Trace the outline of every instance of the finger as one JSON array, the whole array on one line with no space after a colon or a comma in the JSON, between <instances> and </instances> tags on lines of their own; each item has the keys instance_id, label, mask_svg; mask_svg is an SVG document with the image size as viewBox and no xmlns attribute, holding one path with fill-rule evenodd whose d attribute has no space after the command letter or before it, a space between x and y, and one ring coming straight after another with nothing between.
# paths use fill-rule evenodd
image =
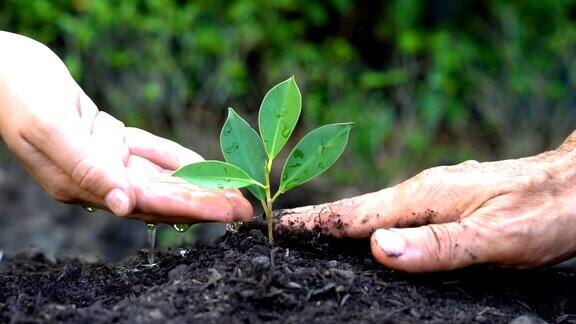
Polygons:
<instances>
[{"instance_id":1,"label":"finger","mask_svg":"<svg viewBox=\"0 0 576 324\"><path fill-rule=\"evenodd\" d=\"M246 201L242 201L239 196L227 197L228 192L224 193L194 188L188 185L175 182L157 181L150 179L132 178L132 183L134 183L137 195L137 213L141 213L163 217L167 219L177 217L184 223L207 222L211 221L218 222L246 221L250 220L252 213L250 204Z\"/></svg>"},{"instance_id":2,"label":"finger","mask_svg":"<svg viewBox=\"0 0 576 324\"><path fill-rule=\"evenodd\" d=\"M69 116L48 123L38 120L31 120L31 127L23 135L24 139L51 160L83 190L87 191L98 198L108 209L117 215L124 216L131 212L135 204L135 195L130 185L122 160L110 158L109 153L109 147L89 134L79 121L78 116L74 118Z\"/></svg>"},{"instance_id":3,"label":"finger","mask_svg":"<svg viewBox=\"0 0 576 324\"><path fill-rule=\"evenodd\" d=\"M175 170L187 164L202 161L203 159L200 155L172 141L162 138L140 129L127 127L125 131L125 141L129 148L131 154L139 156L147 159L164 168L171 170Z\"/></svg>"},{"instance_id":4,"label":"finger","mask_svg":"<svg viewBox=\"0 0 576 324\"><path fill-rule=\"evenodd\" d=\"M196 215L184 214L169 214L161 215L138 213L127 216L128 218L137 219L150 223L185 224L183 223L189 224L213 221L225 222L220 219L214 220L212 219L200 218ZM249 221L252 217L252 208L248 201L243 198L236 195L229 196L225 195L230 201L233 207L234 219L242 221Z\"/></svg>"},{"instance_id":5,"label":"finger","mask_svg":"<svg viewBox=\"0 0 576 324\"><path fill-rule=\"evenodd\" d=\"M196 189L200 189L224 195L238 202L239 206L245 206L246 202L248 202L243 196L240 190L236 189L229 189L225 190L219 189L212 189L202 188L188 182L184 179L172 176L173 171L168 170L160 167L146 159L136 156L130 156L129 165L133 166L136 172L147 174L150 180L177 185L184 185L191 190ZM139 172L142 168L146 172Z\"/></svg>"},{"instance_id":6,"label":"finger","mask_svg":"<svg viewBox=\"0 0 576 324\"><path fill-rule=\"evenodd\" d=\"M368 238L376 228L393 226L396 219L406 211L403 204L402 192L399 187L392 187L380 191L321 205L301 207L293 209L279 211L277 216L280 220L279 225L289 229L297 229L318 230L325 234L339 237Z\"/></svg>"},{"instance_id":7,"label":"finger","mask_svg":"<svg viewBox=\"0 0 576 324\"><path fill-rule=\"evenodd\" d=\"M412 178L391 188L353 198L316 206L311 206L282 211L279 214L281 226L292 228L318 229L327 234L337 236L347 236L359 238L368 237L375 229L392 227L397 228L413 227L429 224L436 224L456 221L468 216L494 195L495 186L489 186L495 179L490 179L482 172L478 172L478 161L469 161L458 165L447 167L438 167L426 170Z\"/></svg>"},{"instance_id":8,"label":"finger","mask_svg":"<svg viewBox=\"0 0 576 324\"><path fill-rule=\"evenodd\" d=\"M204 221L191 221L190 217L182 216L164 215L162 216L149 214L137 213L133 213L125 217L132 219L139 220L149 224L157 224L162 223L170 225L179 224L190 224L190 225L198 223L202 223Z\"/></svg>"},{"instance_id":9,"label":"finger","mask_svg":"<svg viewBox=\"0 0 576 324\"><path fill-rule=\"evenodd\" d=\"M396 229L379 229L372 235L371 242L372 253L381 264L394 269L409 272L426 272L450 270L464 267L474 264L487 262L487 252L482 234L475 227L460 223L453 222L444 224L435 224L414 228Z\"/></svg>"},{"instance_id":10,"label":"finger","mask_svg":"<svg viewBox=\"0 0 576 324\"><path fill-rule=\"evenodd\" d=\"M159 137L137 128L126 128L125 139L132 155L138 156L148 160L161 167L170 170L174 170L188 164L204 160L200 155L172 141ZM226 191L217 191L221 194L225 195L232 202L234 209L234 215L239 218L245 220L250 220L253 215L253 210L251 205L241 194L240 190L228 190ZM189 187L196 188L196 186L190 186Z\"/></svg>"},{"instance_id":11,"label":"finger","mask_svg":"<svg viewBox=\"0 0 576 324\"><path fill-rule=\"evenodd\" d=\"M146 175L150 175L161 174L167 177L172 173L172 171L165 169L146 159L139 156L134 155L130 155L128 161L128 167L132 172L141 174Z\"/></svg>"},{"instance_id":12,"label":"finger","mask_svg":"<svg viewBox=\"0 0 576 324\"><path fill-rule=\"evenodd\" d=\"M253 209L251 204L245 197L244 199L243 195L238 191L229 190L231 191L223 191L224 196L229 199L233 206L235 218L244 221L250 221L253 217Z\"/></svg>"},{"instance_id":13,"label":"finger","mask_svg":"<svg viewBox=\"0 0 576 324\"><path fill-rule=\"evenodd\" d=\"M235 218L244 220L251 220L253 216L253 209L251 204L242 194L240 190L236 189L225 190L215 189L208 189L199 187L189 183L180 178L170 176L172 172L162 169L161 173L154 176L151 172L150 175L152 180L161 182L184 186L190 190L197 190L199 189L206 192L211 192L219 195L223 195L230 200L233 206Z\"/></svg>"}]
</instances>

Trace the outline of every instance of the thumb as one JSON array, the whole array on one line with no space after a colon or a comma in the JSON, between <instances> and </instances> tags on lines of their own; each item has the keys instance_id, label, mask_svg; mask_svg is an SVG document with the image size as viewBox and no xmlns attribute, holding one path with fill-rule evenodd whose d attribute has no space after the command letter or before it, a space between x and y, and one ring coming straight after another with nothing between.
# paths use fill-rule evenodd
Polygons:
<instances>
[{"instance_id":1,"label":"thumb","mask_svg":"<svg viewBox=\"0 0 576 324\"><path fill-rule=\"evenodd\" d=\"M105 206L113 213L119 216L125 216L131 213L135 206L135 194L129 182L125 169L121 164L111 163L107 163L94 156L86 156L71 168L71 177L81 188L91 193L95 196L101 199Z\"/></svg>"},{"instance_id":2,"label":"thumb","mask_svg":"<svg viewBox=\"0 0 576 324\"><path fill-rule=\"evenodd\" d=\"M75 139L71 139L69 134L52 135L60 140L58 145L42 145L40 149L65 172L80 189L91 194L97 201L91 202L100 205L104 205L113 213L119 216L125 216L131 213L135 207L136 196L133 187L130 183L126 169L121 159L111 156L110 150L106 151L101 143L89 136L77 135ZM81 142L76 142L77 138Z\"/></svg>"},{"instance_id":3,"label":"thumb","mask_svg":"<svg viewBox=\"0 0 576 324\"><path fill-rule=\"evenodd\" d=\"M435 224L413 228L395 229L378 229L371 237L371 249L374 256L379 262L388 267L407 272L426 272L450 270L486 261L486 250L482 247L485 240L481 240L481 233L472 226L462 223L453 222L444 224Z\"/></svg>"}]
</instances>

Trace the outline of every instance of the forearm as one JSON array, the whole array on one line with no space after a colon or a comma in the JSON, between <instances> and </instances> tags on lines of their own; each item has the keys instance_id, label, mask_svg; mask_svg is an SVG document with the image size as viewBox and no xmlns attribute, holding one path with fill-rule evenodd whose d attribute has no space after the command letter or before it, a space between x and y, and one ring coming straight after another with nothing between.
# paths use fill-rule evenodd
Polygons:
<instances>
[{"instance_id":1,"label":"forearm","mask_svg":"<svg viewBox=\"0 0 576 324\"><path fill-rule=\"evenodd\" d=\"M20 132L31 128L41 120L43 125L66 117L65 108L70 105L70 98L75 98L78 90L66 67L56 54L44 45L30 38L16 34L0 31L0 83L0 135L8 143L18 141L21 136Z\"/></svg>"},{"instance_id":2,"label":"forearm","mask_svg":"<svg viewBox=\"0 0 576 324\"><path fill-rule=\"evenodd\" d=\"M34 79L30 75L28 66L34 65L31 56L38 51L40 44L30 39L20 35L8 32L0 31L0 64L0 136L8 143L12 142L12 137L16 137L14 129L18 129L19 122L27 110L23 105L24 101L22 98L30 97L21 94L22 90L28 88L24 85L34 83Z\"/></svg>"}]
</instances>

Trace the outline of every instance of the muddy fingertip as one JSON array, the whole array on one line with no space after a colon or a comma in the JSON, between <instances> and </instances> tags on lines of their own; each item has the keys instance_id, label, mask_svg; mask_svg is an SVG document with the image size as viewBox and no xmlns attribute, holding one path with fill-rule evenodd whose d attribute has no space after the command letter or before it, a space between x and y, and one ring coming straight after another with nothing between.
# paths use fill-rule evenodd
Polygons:
<instances>
[{"instance_id":1,"label":"muddy fingertip","mask_svg":"<svg viewBox=\"0 0 576 324\"><path fill-rule=\"evenodd\" d=\"M373 234L371 238L371 251L376 260L387 267L398 269L406 250L407 245L405 239L400 234L395 232L394 229L378 229Z\"/></svg>"},{"instance_id":2,"label":"muddy fingertip","mask_svg":"<svg viewBox=\"0 0 576 324\"><path fill-rule=\"evenodd\" d=\"M253 208L250 202L239 193L233 191L231 192L227 192L223 195L229 200L233 207L233 218L237 221L248 222L252 220L253 216Z\"/></svg>"}]
</instances>

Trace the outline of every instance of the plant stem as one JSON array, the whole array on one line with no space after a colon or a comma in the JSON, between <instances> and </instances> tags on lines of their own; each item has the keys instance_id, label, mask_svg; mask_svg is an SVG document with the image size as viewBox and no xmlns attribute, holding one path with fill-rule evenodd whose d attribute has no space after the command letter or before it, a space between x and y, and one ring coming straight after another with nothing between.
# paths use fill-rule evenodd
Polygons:
<instances>
[{"instance_id":1,"label":"plant stem","mask_svg":"<svg viewBox=\"0 0 576 324\"><path fill-rule=\"evenodd\" d=\"M273 200L271 196L270 171L271 172L272 159L269 159L266 168L265 188L266 194L266 200L263 204L264 211L266 215L267 224L268 229L268 233L269 245L273 245L274 242L273 237Z\"/></svg>"},{"instance_id":2,"label":"plant stem","mask_svg":"<svg viewBox=\"0 0 576 324\"><path fill-rule=\"evenodd\" d=\"M269 244L272 245L274 244L273 231L273 212L272 205L269 201L265 210L266 212L267 223Z\"/></svg>"}]
</instances>

